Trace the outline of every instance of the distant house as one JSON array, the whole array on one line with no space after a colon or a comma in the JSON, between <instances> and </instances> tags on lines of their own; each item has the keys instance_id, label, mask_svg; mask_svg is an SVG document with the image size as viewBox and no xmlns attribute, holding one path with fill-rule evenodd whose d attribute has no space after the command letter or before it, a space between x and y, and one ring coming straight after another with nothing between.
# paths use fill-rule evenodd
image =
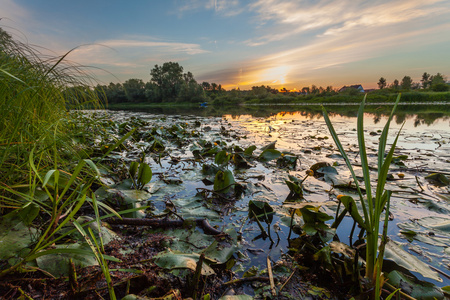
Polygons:
<instances>
[{"instance_id":1,"label":"distant house","mask_svg":"<svg viewBox=\"0 0 450 300\"><path fill-rule=\"evenodd\" d=\"M362 93L366 92L365 91L363 87L361 86L363 85L357 84L359 85L354 85L346 86L342 87L339 91L340 92L346 91L348 89L355 89Z\"/></svg>"}]
</instances>

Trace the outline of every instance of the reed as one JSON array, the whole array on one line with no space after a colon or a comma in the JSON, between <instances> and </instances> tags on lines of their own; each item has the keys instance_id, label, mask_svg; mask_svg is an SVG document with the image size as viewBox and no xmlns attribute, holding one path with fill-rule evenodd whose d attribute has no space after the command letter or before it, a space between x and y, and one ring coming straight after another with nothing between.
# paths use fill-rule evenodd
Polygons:
<instances>
[{"instance_id":1,"label":"reed","mask_svg":"<svg viewBox=\"0 0 450 300\"><path fill-rule=\"evenodd\" d=\"M373 295L374 299L379 299L383 280L381 274L384 254L384 250L387 239L387 231L391 192L385 189L389 169L400 132L400 130L387 154L385 154L390 123L400 99L400 95L398 95L394 106L380 137L379 141L377 157L378 172L377 176L376 185L372 186L368 159L365 146L363 120L364 120L364 109L366 98L365 96L359 108L357 120L357 131L359 151L359 155L362 167L364 184L366 193L364 196L351 163L336 133L324 107L322 107L324 118L331 135L345 162L352 175L359 197L363 212L363 216L357 211L355 200L349 196L340 197L340 200L352 217L366 232L366 262L365 277L368 282L368 290L373 289ZM385 208L385 216L383 222L381 219L381 214ZM382 234L380 244L379 242L380 226L382 226ZM371 191L375 191L374 197Z\"/></svg>"}]
</instances>

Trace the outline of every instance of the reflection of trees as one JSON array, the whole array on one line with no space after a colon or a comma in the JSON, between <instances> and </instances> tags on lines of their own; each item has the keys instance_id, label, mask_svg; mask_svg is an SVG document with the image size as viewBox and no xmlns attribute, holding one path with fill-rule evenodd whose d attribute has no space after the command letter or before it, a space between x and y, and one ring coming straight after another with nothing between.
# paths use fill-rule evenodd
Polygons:
<instances>
[{"instance_id":1,"label":"reflection of trees","mask_svg":"<svg viewBox=\"0 0 450 300\"><path fill-rule=\"evenodd\" d=\"M243 105L241 106L210 106L203 108L195 106L188 107L184 106L138 107L126 110L153 113L153 114L180 115L193 115L206 117L209 116L221 117L227 115L234 119L239 119L240 116L246 115L250 117L259 118L277 117L282 118L288 116L300 116L303 118L313 120L322 118L322 110L321 106L308 106L286 105L279 106L269 105ZM408 119L414 118L414 125L418 126L422 124L430 125L434 123L436 119L446 120L450 119L450 106L429 106L407 105L398 107L395 117L395 123L401 124ZM358 106L327 106L326 108L329 113L330 117L345 117L352 118L357 116ZM383 117L388 117L392 109L392 106L369 106L365 108L368 117L373 119L375 124L379 123Z\"/></svg>"},{"instance_id":2,"label":"reflection of trees","mask_svg":"<svg viewBox=\"0 0 450 300\"><path fill-rule=\"evenodd\" d=\"M414 123L414 127L416 127L422 124L426 124L428 126L432 125L437 119L444 120L444 121L450 119L450 117L442 113L429 113L425 114L418 114L415 119Z\"/></svg>"},{"instance_id":3,"label":"reflection of trees","mask_svg":"<svg viewBox=\"0 0 450 300\"><path fill-rule=\"evenodd\" d=\"M395 120L396 124L403 124L405 122L407 115L402 113L398 114L395 115Z\"/></svg>"},{"instance_id":4,"label":"reflection of trees","mask_svg":"<svg viewBox=\"0 0 450 300\"><path fill-rule=\"evenodd\" d=\"M381 115L375 115L373 119L374 124L378 124L381 120Z\"/></svg>"}]
</instances>

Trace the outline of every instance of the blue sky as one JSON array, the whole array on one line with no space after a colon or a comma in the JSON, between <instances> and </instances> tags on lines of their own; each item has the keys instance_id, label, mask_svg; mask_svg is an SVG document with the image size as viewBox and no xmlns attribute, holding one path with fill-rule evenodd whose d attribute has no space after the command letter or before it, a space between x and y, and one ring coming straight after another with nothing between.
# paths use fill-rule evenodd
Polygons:
<instances>
[{"instance_id":1,"label":"blue sky","mask_svg":"<svg viewBox=\"0 0 450 300\"><path fill-rule=\"evenodd\" d=\"M0 0L0 26L18 39L47 48L60 55L78 46L68 57L71 61L99 68L91 70L101 83L122 82L133 77L149 81L151 68L169 61L179 62L186 71L191 71L197 80L220 83L227 89L238 87L244 89L263 84L279 88L298 89L311 85L340 87L344 85L361 83L366 88L374 88L380 77L385 77L389 83L406 75L418 82L423 73L450 75L450 0L374 0L370 1L338 0L157 0L110 1L90 0L65 1L59 0Z\"/></svg>"}]
</instances>

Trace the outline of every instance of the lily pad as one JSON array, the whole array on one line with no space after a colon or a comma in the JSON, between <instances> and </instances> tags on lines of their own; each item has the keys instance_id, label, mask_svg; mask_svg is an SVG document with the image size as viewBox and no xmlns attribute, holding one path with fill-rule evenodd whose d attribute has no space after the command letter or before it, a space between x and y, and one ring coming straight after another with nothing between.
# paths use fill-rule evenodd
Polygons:
<instances>
[{"instance_id":1,"label":"lily pad","mask_svg":"<svg viewBox=\"0 0 450 300\"><path fill-rule=\"evenodd\" d=\"M30 209L35 209L33 205L23 210L17 210L10 213L2 217L0 221L0 259L8 259L12 257L18 256L21 251L31 245L36 240L38 231L35 228L26 226L23 220L23 211L30 211ZM27 219L26 222L27 222L31 219Z\"/></svg>"},{"instance_id":2,"label":"lily pad","mask_svg":"<svg viewBox=\"0 0 450 300\"><path fill-rule=\"evenodd\" d=\"M81 268L89 266L99 265L91 249L87 243L76 243L74 244L55 245L55 249L70 249L74 251L72 253L68 253L50 254L41 256L36 258L36 262L39 268L43 269L51 274L56 277L68 276L69 272L69 262L71 258L76 268Z\"/></svg>"},{"instance_id":3,"label":"lily pad","mask_svg":"<svg viewBox=\"0 0 450 300\"><path fill-rule=\"evenodd\" d=\"M400 288L402 291L416 299L428 299L432 300L437 299L444 299L444 295L442 291L437 287L433 284L415 279L407 276L398 271L392 271L387 276L389 283L395 287Z\"/></svg>"},{"instance_id":4,"label":"lily pad","mask_svg":"<svg viewBox=\"0 0 450 300\"><path fill-rule=\"evenodd\" d=\"M385 253L384 257L385 259L393 261L398 265L410 271L419 273L425 277L441 282L443 281L439 276L437 272L431 270L429 266L420 260L416 257L410 254L404 250L394 242L390 239L386 244L385 249Z\"/></svg>"},{"instance_id":5,"label":"lily pad","mask_svg":"<svg viewBox=\"0 0 450 300\"><path fill-rule=\"evenodd\" d=\"M277 150L273 149L266 149L258 156L258 160L262 162L267 162L278 158L281 157L281 152Z\"/></svg>"},{"instance_id":6,"label":"lily pad","mask_svg":"<svg viewBox=\"0 0 450 300\"><path fill-rule=\"evenodd\" d=\"M172 251L168 250L169 251L162 252L155 256L155 264L162 268L167 269L189 269L195 271L198 262L200 257L200 255L196 253L189 254L176 251ZM215 274L214 270L204 261L202 267L201 274L206 276Z\"/></svg>"}]
</instances>

